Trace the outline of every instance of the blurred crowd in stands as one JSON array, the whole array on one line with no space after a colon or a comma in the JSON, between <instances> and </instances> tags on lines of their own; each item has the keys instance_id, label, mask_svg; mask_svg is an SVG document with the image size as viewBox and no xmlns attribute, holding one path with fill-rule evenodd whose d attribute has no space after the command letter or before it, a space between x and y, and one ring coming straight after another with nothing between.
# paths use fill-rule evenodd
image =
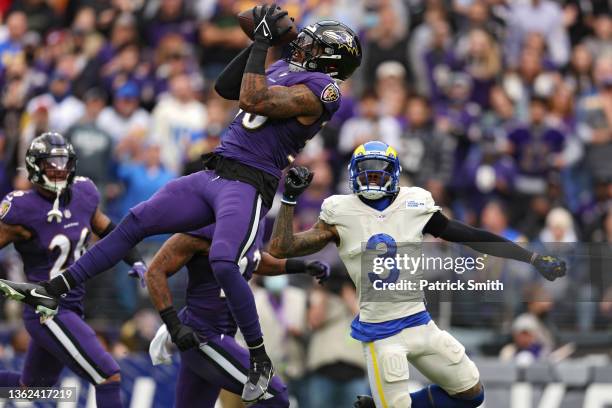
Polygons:
<instances>
[{"instance_id":1,"label":"blurred crowd in stands","mask_svg":"<svg viewBox=\"0 0 612 408\"><path fill-rule=\"evenodd\" d=\"M322 200L331 194L348 192L346 165L355 146L377 138L397 147L401 162L403 183L426 187L449 215L520 242L563 243L565 255L577 265L597 258L597 266L576 267L571 282L559 289L528 277L518 291L538 292L554 305L573 300L571 315L555 323L578 331L612 326L612 283L601 274L612 254L607 244L612 240L612 8L607 0L279 0L300 27L325 18L339 19L358 31L365 51L362 66L352 79L341 84L342 100L340 111L302 152L297 162L312 167L316 178L298 203L296 228L307 228L316 221ZM0 192L29 187L21 171L25 150L33 137L46 130L61 131L74 143L79 156L78 173L94 180L103 195L105 209L117 222L131 206L147 198L172 178L200 169L200 155L214 149L237 110L237 103L217 97L212 88L219 71L249 42L234 16L257 3L244 0L0 0ZM313 286L311 281L269 277L258 285L260 314L264 320L282 312L285 290L301 291L288 319L273 319L285 336L298 339L270 350L300 349L305 362L286 362L286 374L298 382L305 369L315 372L342 350L348 355L335 371L319 370L330 379L363 378L350 370L363 365L341 344L328 355L310 355L306 349L347 334L347 325L356 309L354 292L347 283L332 247L317 256L334 263L335 280L326 287ZM112 321L131 319L120 332L132 339L121 344L130 349L142 349L157 322L144 293L120 271L97 280L90 302L91 316ZM512 328L519 345L522 332L542 322L524 316L512 326L512 318L527 308L518 305L510 313L479 319L478 314L452 315L449 323L492 328L510 333ZM596 257L587 258L581 242L602 243ZM124 287L120 299L105 296L103 287ZM601 302L579 304L591 287ZM14 256L4 255L5 274L13 274ZM161 242L155 240L144 244L150 256ZM177 295L185 283L174 277ZM340 322L335 333L326 321ZM274 50L278 58L288 50Z\"/></svg>"}]
</instances>

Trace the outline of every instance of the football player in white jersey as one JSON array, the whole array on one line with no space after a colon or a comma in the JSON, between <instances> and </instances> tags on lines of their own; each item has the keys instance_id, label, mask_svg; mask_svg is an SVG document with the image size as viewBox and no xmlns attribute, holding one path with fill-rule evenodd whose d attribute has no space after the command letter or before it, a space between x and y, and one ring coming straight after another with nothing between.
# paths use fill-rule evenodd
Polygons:
<instances>
[{"instance_id":1,"label":"football player in white jersey","mask_svg":"<svg viewBox=\"0 0 612 408\"><path fill-rule=\"evenodd\" d=\"M298 233L293 232L293 210L297 197L308 187L312 176L307 168L292 168L286 177L281 209L275 222L269 250L274 257L285 258L315 253L331 242L337 245L339 254L356 286L360 300L360 312L351 325L351 336L362 342L373 398L360 396L354 407L403 408L470 408L480 406L484 400L484 390L480 382L478 369L466 355L464 347L448 332L440 330L432 320L420 296L417 301L371 301L364 286L373 284L373 279L362 275L362 260L368 249L380 248L381 243L394 254L404 243L422 243L424 232L448 241L464 244L479 252L530 263L549 281L565 275L566 264L560 259L531 252L499 236L447 218L440 211L429 192L419 187L399 187L400 166L395 149L379 141L371 141L360 146L354 151L349 168L352 194L331 196L324 201L318 221L310 230ZM413 393L408 392L409 362L435 384ZM387 275L383 280L397 282L407 272L395 270L394 276Z\"/></svg>"}]
</instances>

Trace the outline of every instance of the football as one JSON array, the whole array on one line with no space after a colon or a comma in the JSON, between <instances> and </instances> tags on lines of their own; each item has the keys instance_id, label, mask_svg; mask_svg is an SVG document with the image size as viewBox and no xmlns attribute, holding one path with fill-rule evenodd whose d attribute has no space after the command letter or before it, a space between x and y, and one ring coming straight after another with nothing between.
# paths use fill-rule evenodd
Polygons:
<instances>
[{"instance_id":1,"label":"football","mask_svg":"<svg viewBox=\"0 0 612 408\"><path fill-rule=\"evenodd\" d=\"M298 34L296 25L290 16L286 15L277 22L279 29L290 27L290 30L285 34L279 38L276 38L270 43L275 46L288 44L296 38ZM238 16L240 26L245 33L249 38L253 39L254 24L253 9L249 9L239 13ZM275 15L283 11L280 7L276 8ZM258 12L262 6L257 6Z\"/></svg>"}]
</instances>

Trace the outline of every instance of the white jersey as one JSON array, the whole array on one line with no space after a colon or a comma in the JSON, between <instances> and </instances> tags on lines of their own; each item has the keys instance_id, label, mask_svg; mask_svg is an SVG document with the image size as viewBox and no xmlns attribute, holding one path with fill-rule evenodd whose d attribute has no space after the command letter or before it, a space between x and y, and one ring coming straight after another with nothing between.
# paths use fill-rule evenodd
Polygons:
<instances>
[{"instance_id":1,"label":"white jersey","mask_svg":"<svg viewBox=\"0 0 612 408\"><path fill-rule=\"evenodd\" d=\"M398 252L417 243L419 250L423 239L422 231L431 217L439 208L428 191L417 187L401 187L397 197L385 210L379 211L363 203L357 195L335 195L326 199L322 206L320 218L323 222L336 227L340 240L338 250L351 278L356 285L360 307L360 322L380 323L412 315L426 309L421 296L415 301L371 301L370 296L363 296L367 289L371 294L371 288L361 288L364 283L370 285L368 264L362 267L364 263L366 248L373 245L379 249L382 242L387 249L387 256L393 257L392 249L397 246ZM397 276L391 278L393 282L414 277L410 271L400 269ZM380 275L381 279L389 279L389 276Z\"/></svg>"}]
</instances>

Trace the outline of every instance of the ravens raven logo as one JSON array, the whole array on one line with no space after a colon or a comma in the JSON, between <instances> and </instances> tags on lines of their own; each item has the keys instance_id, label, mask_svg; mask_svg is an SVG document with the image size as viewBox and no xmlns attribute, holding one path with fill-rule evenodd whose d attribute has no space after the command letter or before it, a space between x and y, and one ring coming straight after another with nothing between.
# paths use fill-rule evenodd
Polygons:
<instances>
[{"instance_id":1,"label":"ravens raven logo","mask_svg":"<svg viewBox=\"0 0 612 408\"><path fill-rule=\"evenodd\" d=\"M321 94L321 100L324 102L329 103L337 101L340 97L340 93L338 88L336 84L334 83L329 83L323 90Z\"/></svg>"},{"instance_id":2,"label":"ravens raven logo","mask_svg":"<svg viewBox=\"0 0 612 408\"><path fill-rule=\"evenodd\" d=\"M348 32L344 31L330 30L326 30L321 34L324 39L333 41L338 44L339 48L344 48L348 50L351 54L356 55L358 54L358 50L352 36Z\"/></svg>"}]
</instances>

